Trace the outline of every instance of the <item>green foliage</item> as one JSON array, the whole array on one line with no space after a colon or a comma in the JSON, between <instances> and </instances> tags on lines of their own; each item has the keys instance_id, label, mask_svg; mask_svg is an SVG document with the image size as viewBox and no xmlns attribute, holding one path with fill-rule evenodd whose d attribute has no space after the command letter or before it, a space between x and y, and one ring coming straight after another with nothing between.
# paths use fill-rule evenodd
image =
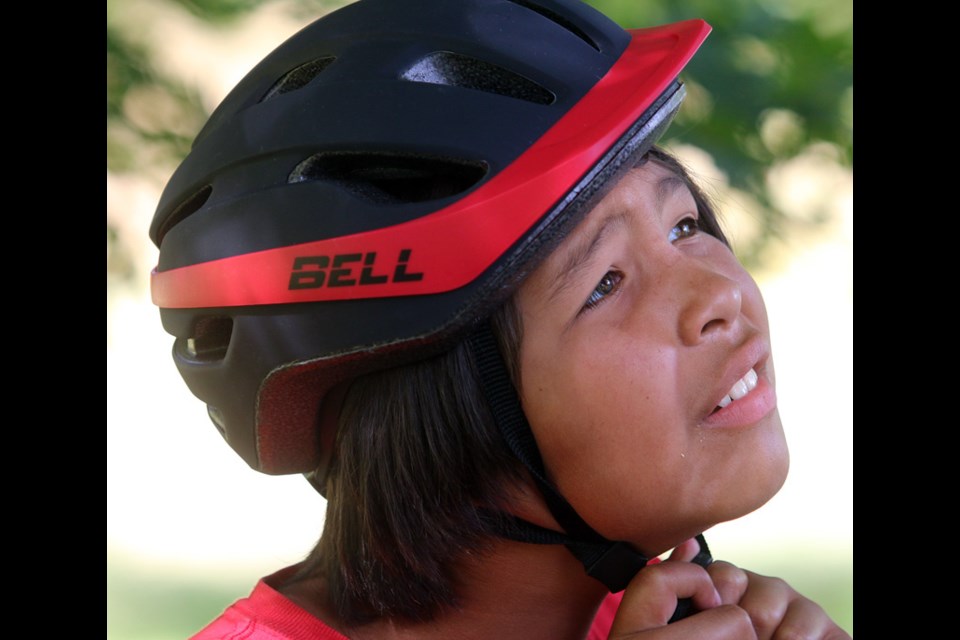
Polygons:
<instances>
[{"instance_id":1,"label":"green foliage","mask_svg":"<svg viewBox=\"0 0 960 640\"><path fill-rule=\"evenodd\" d=\"M208 115L203 108L195 89L184 85L178 80L159 73L151 63L151 51L131 39L123 30L107 24L107 170L117 172L144 171L143 161L154 163L179 161L187 154L196 130L185 130L183 122L193 122L198 127ZM131 105L149 102L153 108L132 109Z\"/></svg>"},{"instance_id":2,"label":"green foliage","mask_svg":"<svg viewBox=\"0 0 960 640\"><path fill-rule=\"evenodd\" d=\"M239 16L244 15L263 3L263 0L170 0L180 5L199 18L211 22L227 22Z\"/></svg>"},{"instance_id":3,"label":"green foliage","mask_svg":"<svg viewBox=\"0 0 960 640\"><path fill-rule=\"evenodd\" d=\"M112 640L142 640L181 639L189 637L205 626L233 601L248 594L252 584L232 585L212 580L193 580L184 576L157 577L157 569L144 569L132 563L114 558L107 575L107 636Z\"/></svg>"},{"instance_id":4,"label":"green foliage","mask_svg":"<svg viewBox=\"0 0 960 640\"><path fill-rule=\"evenodd\" d=\"M666 134L663 142L691 144L708 152L728 177L731 186L751 195L761 207L761 227L750 243L737 247L741 259L750 266L756 266L771 238L784 234L787 227L824 219L814 211L801 222L774 207L766 180L767 170L776 163L793 158L815 143L827 143L835 148L841 165L853 168L852 101L852 1L832 2L821 0L733 0L721 3L704 0L587 0L592 5L628 28L695 18L705 19L714 29L701 50L684 71L683 78L693 90L677 121Z\"/></svg>"}]
</instances>

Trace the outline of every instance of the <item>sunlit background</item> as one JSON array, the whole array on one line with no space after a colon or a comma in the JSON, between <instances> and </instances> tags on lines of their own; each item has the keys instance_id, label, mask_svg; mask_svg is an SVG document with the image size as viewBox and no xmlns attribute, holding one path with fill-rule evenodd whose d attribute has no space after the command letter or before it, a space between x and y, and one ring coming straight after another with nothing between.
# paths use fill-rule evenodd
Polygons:
<instances>
[{"instance_id":1,"label":"sunlit background","mask_svg":"<svg viewBox=\"0 0 960 640\"><path fill-rule=\"evenodd\" d=\"M190 636L234 600L247 594L258 578L301 559L315 543L323 525L324 502L300 476L269 477L251 471L224 443L178 375L169 354L172 344L149 300L148 275L158 256L146 233L161 189L211 110L255 63L305 24L342 3L317 0L107 0L107 627L110 640L166 640ZM759 511L707 533L714 555L763 574L779 575L820 604L848 631L853 632L852 304L853 300L852 2L819 0L595 0L591 3L626 27L644 26L703 16L716 29L685 73L689 97L666 140L719 200L738 253L760 282L771 316L781 413L791 448L791 473L782 491Z\"/></svg>"}]
</instances>

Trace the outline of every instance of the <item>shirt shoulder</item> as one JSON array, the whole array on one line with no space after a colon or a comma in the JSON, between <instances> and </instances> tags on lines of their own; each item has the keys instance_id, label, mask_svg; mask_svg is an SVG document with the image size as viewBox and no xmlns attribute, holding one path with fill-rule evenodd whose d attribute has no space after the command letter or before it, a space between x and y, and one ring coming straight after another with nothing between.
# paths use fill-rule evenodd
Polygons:
<instances>
[{"instance_id":1,"label":"shirt shoulder","mask_svg":"<svg viewBox=\"0 0 960 640\"><path fill-rule=\"evenodd\" d=\"M292 573L296 567L288 567L259 581L249 596L238 600L228 607L224 612L196 634L189 640L348 640L347 638L282 595L274 586Z\"/></svg>"},{"instance_id":2,"label":"shirt shoulder","mask_svg":"<svg viewBox=\"0 0 960 640\"><path fill-rule=\"evenodd\" d=\"M612 624L617 613L623 597L623 591L616 593L611 593L606 596L602 602L594 619L586 640L607 640Z\"/></svg>"}]
</instances>

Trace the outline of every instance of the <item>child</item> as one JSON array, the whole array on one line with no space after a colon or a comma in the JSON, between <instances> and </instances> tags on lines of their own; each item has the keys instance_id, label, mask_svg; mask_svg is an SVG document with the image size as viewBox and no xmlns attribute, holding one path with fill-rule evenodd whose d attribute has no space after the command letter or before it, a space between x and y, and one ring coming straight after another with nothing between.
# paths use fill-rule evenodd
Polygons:
<instances>
[{"instance_id":1,"label":"child","mask_svg":"<svg viewBox=\"0 0 960 640\"><path fill-rule=\"evenodd\" d=\"M731 253L709 202L677 161L654 145L680 106L685 90L676 77L710 31L700 20L626 32L591 8L570 0L360 0L307 26L264 59L217 108L165 190L150 231L161 257L151 285L179 370L229 444L255 469L271 474L303 473L329 501L323 536L307 560L266 578L196 638L621 638L634 636L708 638L847 637L818 607L782 582L711 560L701 531L759 508L780 489L789 460L777 410L766 313L758 288Z\"/></svg>"}]
</instances>

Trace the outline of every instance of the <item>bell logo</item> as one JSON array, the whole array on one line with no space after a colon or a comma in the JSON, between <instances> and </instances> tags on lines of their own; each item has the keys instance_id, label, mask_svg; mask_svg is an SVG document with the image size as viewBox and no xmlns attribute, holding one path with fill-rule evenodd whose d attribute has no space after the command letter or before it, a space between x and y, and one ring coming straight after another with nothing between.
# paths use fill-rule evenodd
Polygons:
<instances>
[{"instance_id":1,"label":"bell logo","mask_svg":"<svg viewBox=\"0 0 960 640\"><path fill-rule=\"evenodd\" d=\"M396 262L392 266L392 274L389 269L383 270L383 265L378 263L376 252L337 254L330 256L325 255L311 256L299 256L294 259L288 290L359 286L420 281L424 278L424 273L408 272L407 266L412 250L402 248Z\"/></svg>"}]
</instances>

